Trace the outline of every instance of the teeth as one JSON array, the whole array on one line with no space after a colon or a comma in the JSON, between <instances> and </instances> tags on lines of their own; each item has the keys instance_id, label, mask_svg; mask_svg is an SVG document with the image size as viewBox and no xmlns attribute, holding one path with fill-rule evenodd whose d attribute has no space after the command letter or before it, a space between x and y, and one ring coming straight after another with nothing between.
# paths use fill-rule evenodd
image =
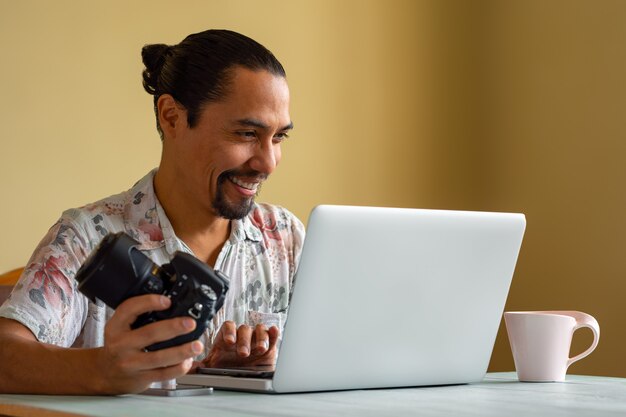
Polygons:
<instances>
[{"instance_id":1,"label":"teeth","mask_svg":"<svg viewBox=\"0 0 626 417\"><path fill-rule=\"evenodd\" d=\"M240 180L235 177L230 177L230 180L234 183L244 188L251 190L256 190L258 186L259 183L247 183Z\"/></svg>"}]
</instances>

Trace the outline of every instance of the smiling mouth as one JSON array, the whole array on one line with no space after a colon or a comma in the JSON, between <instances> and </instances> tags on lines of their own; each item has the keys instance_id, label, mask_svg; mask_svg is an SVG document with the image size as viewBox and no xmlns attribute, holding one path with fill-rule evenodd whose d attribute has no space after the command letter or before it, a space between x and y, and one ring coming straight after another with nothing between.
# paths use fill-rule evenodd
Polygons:
<instances>
[{"instance_id":1,"label":"smiling mouth","mask_svg":"<svg viewBox=\"0 0 626 417\"><path fill-rule=\"evenodd\" d=\"M245 182L243 181L234 176L228 176L228 179L235 184L240 187L245 189L256 193L259 187L260 183L261 182L251 182L253 183Z\"/></svg>"}]
</instances>

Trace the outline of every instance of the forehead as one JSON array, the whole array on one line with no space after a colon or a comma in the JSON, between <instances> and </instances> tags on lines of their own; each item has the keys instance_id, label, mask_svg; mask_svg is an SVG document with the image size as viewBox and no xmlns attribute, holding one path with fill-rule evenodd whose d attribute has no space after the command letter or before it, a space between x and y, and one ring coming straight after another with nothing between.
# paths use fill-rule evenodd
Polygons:
<instances>
[{"instance_id":1,"label":"forehead","mask_svg":"<svg viewBox=\"0 0 626 417\"><path fill-rule=\"evenodd\" d=\"M254 71L240 67L235 67L230 75L226 94L221 100L206 104L203 109L201 119L206 116L210 118L213 116L222 118L224 122L246 119L256 119L270 126L275 124L286 125L290 123L289 108L290 97L287 83L284 77L275 75L265 70Z\"/></svg>"}]
</instances>

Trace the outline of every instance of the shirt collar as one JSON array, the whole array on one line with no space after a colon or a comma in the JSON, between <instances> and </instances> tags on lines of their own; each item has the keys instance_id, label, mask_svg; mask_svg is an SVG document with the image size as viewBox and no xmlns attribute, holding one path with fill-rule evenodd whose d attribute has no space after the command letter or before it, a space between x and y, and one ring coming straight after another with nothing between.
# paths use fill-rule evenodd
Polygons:
<instances>
[{"instance_id":1,"label":"shirt collar","mask_svg":"<svg viewBox=\"0 0 626 417\"><path fill-rule=\"evenodd\" d=\"M239 220L231 220L231 232L229 242L234 243L238 241L248 240L256 242L262 241L262 234L258 227L255 226L251 220L249 215ZM253 207L252 212L254 211L255 207Z\"/></svg>"},{"instance_id":2,"label":"shirt collar","mask_svg":"<svg viewBox=\"0 0 626 417\"><path fill-rule=\"evenodd\" d=\"M126 194L126 199L124 205L125 228L132 237L139 242L139 250L145 250L156 249L165 246L168 253L173 253L170 249L176 250L173 240L178 240L174 234L173 229L167 217L156 196L153 184L154 176L157 170L156 167L135 184Z\"/></svg>"}]
</instances>

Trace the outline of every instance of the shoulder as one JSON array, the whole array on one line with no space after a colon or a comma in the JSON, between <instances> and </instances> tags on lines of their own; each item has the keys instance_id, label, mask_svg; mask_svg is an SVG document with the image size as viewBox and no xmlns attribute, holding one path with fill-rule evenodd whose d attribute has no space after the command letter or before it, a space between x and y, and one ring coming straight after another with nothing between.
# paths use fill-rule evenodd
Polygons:
<instances>
[{"instance_id":1,"label":"shoulder","mask_svg":"<svg viewBox=\"0 0 626 417\"><path fill-rule=\"evenodd\" d=\"M81 207L69 209L62 213L60 222L74 225L85 234L90 243L97 243L107 234L123 231L135 237L138 233L134 229L140 229L143 223L150 219L147 214L154 214L155 198L152 186L153 171L137 182L132 188L125 191L99 200Z\"/></svg>"},{"instance_id":2,"label":"shoulder","mask_svg":"<svg viewBox=\"0 0 626 417\"><path fill-rule=\"evenodd\" d=\"M91 223L94 217L99 216L109 221L123 217L125 204L126 204L128 191L107 197L92 203L79 207L69 209L64 211L61 217L62 220L78 223Z\"/></svg>"},{"instance_id":3,"label":"shoulder","mask_svg":"<svg viewBox=\"0 0 626 417\"><path fill-rule=\"evenodd\" d=\"M120 201L124 198L122 193L82 207L68 209L63 212L57 221L47 232L34 251L27 269L33 265L36 269L48 263L50 259L57 259L61 263L78 267L88 255L98 244L104 236L123 224Z\"/></svg>"},{"instance_id":4,"label":"shoulder","mask_svg":"<svg viewBox=\"0 0 626 417\"><path fill-rule=\"evenodd\" d=\"M62 213L59 223L64 228L70 227L78 232L83 234L86 240L90 242L92 246L100 240L110 232L120 231L124 229L124 213L127 197L126 192L115 195L105 198L81 207L68 209Z\"/></svg>"}]
</instances>

